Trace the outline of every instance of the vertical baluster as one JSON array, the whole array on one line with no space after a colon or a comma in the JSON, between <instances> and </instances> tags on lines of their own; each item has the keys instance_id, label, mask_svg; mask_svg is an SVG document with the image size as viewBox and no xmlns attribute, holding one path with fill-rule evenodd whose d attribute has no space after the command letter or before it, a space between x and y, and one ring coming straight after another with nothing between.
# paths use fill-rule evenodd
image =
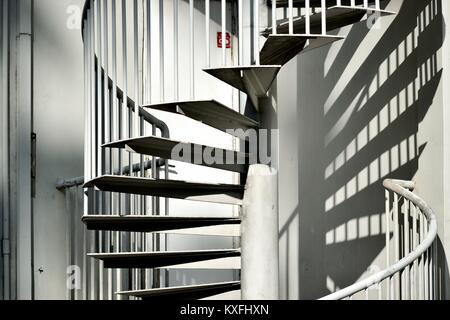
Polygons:
<instances>
[{"instance_id":1,"label":"vertical baluster","mask_svg":"<svg viewBox=\"0 0 450 320\"><path fill-rule=\"evenodd\" d=\"M276 0L272 0L272 7L271 12L272 10L272 34L275 35L277 34L277 2ZM324 1L326 0L322 0Z\"/></svg>"},{"instance_id":2,"label":"vertical baluster","mask_svg":"<svg viewBox=\"0 0 450 320\"><path fill-rule=\"evenodd\" d=\"M210 67L211 63L210 52L210 0L205 0L205 20L206 40L206 67Z\"/></svg>"},{"instance_id":3,"label":"vertical baluster","mask_svg":"<svg viewBox=\"0 0 450 320\"><path fill-rule=\"evenodd\" d=\"M363 7L365 8L369 8L369 5L368 0L364 0L363 3Z\"/></svg>"},{"instance_id":4,"label":"vertical baluster","mask_svg":"<svg viewBox=\"0 0 450 320\"><path fill-rule=\"evenodd\" d=\"M288 4L289 6L289 13L288 11L289 19L289 34L294 34L293 17L294 17L293 8L293 0L289 0Z\"/></svg>"},{"instance_id":5,"label":"vertical baluster","mask_svg":"<svg viewBox=\"0 0 450 320\"><path fill-rule=\"evenodd\" d=\"M239 64L242 65L243 63L243 36L244 38L243 31L243 11L242 7L243 5L242 0L238 0L238 24L239 32L238 30L239 37L238 41L239 53Z\"/></svg>"},{"instance_id":6,"label":"vertical baluster","mask_svg":"<svg viewBox=\"0 0 450 320\"><path fill-rule=\"evenodd\" d=\"M221 42L222 48L221 46L222 58L222 65L225 66L227 65L226 52L226 0L221 0Z\"/></svg>"},{"instance_id":7,"label":"vertical baluster","mask_svg":"<svg viewBox=\"0 0 450 320\"><path fill-rule=\"evenodd\" d=\"M310 0L305 0L305 31L306 35L310 35L311 33L311 28L310 17L311 13Z\"/></svg>"},{"instance_id":8,"label":"vertical baluster","mask_svg":"<svg viewBox=\"0 0 450 320\"><path fill-rule=\"evenodd\" d=\"M356 1L355 0L351 0L350 2L350 6L355 7L356 5Z\"/></svg>"},{"instance_id":9,"label":"vertical baluster","mask_svg":"<svg viewBox=\"0 0 450 320\"><path fill-rule=\"evenodd\" d=\"M410 231L409 224L409 201L405 199L403 207L404 207L403 211L404 217L404 231L403 235L404 237L403 241L404 245L404 250L403 257L405 257L409 254L410 250L409 245L410 245L410 241L409 236L410 236L409 229ZM404 290L405 294L404 295L405 300L411 299L410 298L410 270L409 266L406 266L404 272Z\"/></svg>"},{"instance_id":10,"label":"vertical baluster","mask_svg":"<svg viewBox=\"0 0 450 320\"><path fill-rule=\"evenodd\" d=\"M91 42L90 46L91 68L91 79L90 83L91 101L91 136L91 179L97 175L97 155L96 124L97 107L96 102L96 80L98 72L98 60L96 60L96 55L95 51L96 45L96 36L95 29L96 15L95 11L94 0L90 0L90 13L91 17L90 30L91 37L90 38ZM89 270L89 293L88 298L95 299L95 263L94 259L90 259ZM95 252L95 239L96 231L87 232L87 244L90 252ZM96 194L91 187L88 191L89 205L89 213L93 214Z\"/></svg>"},{"instance_id":11,"label":"vertical baluster","mask_svg":"<svg viewBox=\"0 0 450 320\"><path fill-rule=\"evenodd\" d=\"M113 137L116 140L120 140L120 109L117 98L117 17L116 0L111 0L111 16L112 22L111 26L112 38L111 36L112 41L111 45L112 55L112 100L114 132ZM115 236L114 246L115 248L114 252L120 252L120 241L121 233L116 231ZM120 285L121 278L120 273L120 269L115 270L116 275L115 276L116 288L119 292L121 289L121 283ZM121 208L121 193L116 194L116 208L119 215L122 215ZM120 172L121 162L120 151L117 151L118 161L117 165ZM116 297L120 300L120 295ZM113 166L112 169L114 174L114 166Z\"/></svg>"},{"instance_id":12,"label":"vertical baluster","mask_svg":"<svg viewBox=\"0 0 450 320\"><path fill-rule=\"evenodd\" d=\"M418 245L417 238L417 210L416 206L412 203L412 217L413 221L412 232L412 242L413 240L412 249L414 250L416 249ZM412 292L411 299L413 300L417 299L417 273L418 263L417 259L413 262L412 275L411 294Z\"/></svg>"},{"instance_id":13,"label":"vertical baluster","mask_svg":"<svg viewBox=\"0 0 450 320\"><path fill-rule=\"evenodd\" d=\"M98 56L97 72L97 141L98 159L97 176L101 176L103 173L103 152L102 148L103 140L103 112L104 110L102 90L103 90L102 84L103 52L103 40L104 42L102 31L102 10L101 1L97 0L97 33L98 37L97 48L97 58ZM98 261L99 293L99 300L103 300L103 261ZM96 209L101 213L103 209L104 192L98 192L99 200ZM98 230L98 252L103 252L103 232Z\"/></svg>"},{"instance_id":14,"label":"vertical baluster","mask_svg":"<svg viewBox=\"0 0 450 320\"><path fill-rule=\"evenodd\" d=\"M440 300L439 290L438 275L438 262L439 264L437 252L438 248L436 239L433 243L433 285L432 283L433 289L433 298L436 300Z\"/></svg>"},{"instance_id":15,"label":"vertical baluster","mask_svg":"<svg viewBox=\"0 0 450 320\"><path fill-rule=\"evenodd\" d=\"M422 254L420 258L418 270L419 286L419 295L418 293L419 300L424 300L424 255ZM418 238L419 243L422 243L424 238L423 233L423 225L422 214L418 208L417 210L419 227L418 230L419 233Z\"/></svg>"},{"instance_id":16,"label":"vertical baluster","mask_svg":"<svg viewBox=\"0 0 450 320\"><path fill-rule=\"evenodd\" d=\"M425 300L429 300L429 289L428 263L428 259L429 259L428 255L428 251L427 250L424 254L424 298ZM423 236L425 239L428 233L428 225L425 217L422 213L422 218L423 222L422 222L424 230L423 231Z\"/></svg>"},{"instance_id":17,"label":"vertical baluster","mask_svg":"<svg viewBox=\"0 0 450 320\"><path fill-rule=\"evenodd\" d=\"M380 0L375 0L375 8L376 10L380 10Z\"/></svg>"},{"instance_id":18,"label":"vertical baluster","mask_svg":"<svg viewBox=\"0 0 450 320\"><path fill-rule=\"evenodd\" d=\"M91 107L92 109L91 100L91 85L90 85L92 77L91 66L91 41L90 22L91 24L90 16L91 8L88 8L86 14L86 18L84 26L85 30L84 40L85 42L86 54L85 58L86 62L86 75L85 79L86 83L86 105L85 110L86 114L85 141L86 152L85 163L85 181L91 180L91 125ZM87 233L86 228L83 228L83 251L82 266L83 270L82 277L82 288L83 300L87 300L87 292L88 286L87 284L88 276L86 252L87 246ZM84 215L89 214L88 208L89 204L89 197L85 195L83 189L84 205Z\"/></svg>"},{"instance_id":19,"label":"vertical baluster","mask_svg":"<svg viewBox=\"0 0 450 320\"><path fill-rule=\"evenodd\" d=\"M400 250L399 246L400 242L399 221L398 208L399 203L398 202L398 196L395 192L394 195L394 242L395 262L398 262L400 259ZM400 297L400 274L398 273L394 275L395 279L394 278L395 284L395 296L392 297L395 299L399 299Z\"/></svg>"},{"instance_id":20,"label":"vertical baluster","mask_svg":"<svg viewBox=\"0 0 450 320\"><path fill-rule=\"evenodd\" d=\"M390 213L390 194L388 190L385 190L385 220L386 228L385 237L386 259L386 267L387 269L390 265L390 218L391 220ZM389 277L386 281L386 299L389 299L390 295L389 296L390 286L390 281Z\"/></svg>"},{"instance_id":21,"label":"vertical baluster","mask_svg":"<svg viewBox=\"0 0 450 320\"><path fill-rule=\"evenodd\" d=\"M322 35L326 35L327 33L327 13L326 4L326 0L321 0L321 31Z\"/></svg>"},{"instance_id":22,"label":"vertical baluster","mask_svg":"<svg viewBox=\"0 0 450 320\"><path fill-rule=\"evenodd\" d=\"M369 289L368 288L364 290L365 292L365 300L369 300Z\"/></svg>"},{"instance_id":23,"label":"vertical baluster","mask_svg":"<svg viewBox=\"0 0 450 320\"><path fill-rule=\"evenodd\" d=\"M254 7L255 15L255 26L254 30L255 44L254 48L255 52L254 51L256 65L260 65L260 23L259 4L259 0L254 0L254 4L255 8Z\"/></svg>"},{"instance_id":24,"label":"vertical baluster","mask_svg":"<svg viewBox=\"0 0 450 320\"><path fill-rule=\"evenodd\" d=\"M190 93L191 97L191 101L195 99L195 84L194 86L195 78L195 61L194 52L195 54L194 47L194 2L193 0L189 0L189 9L190 21L189 19L190 27L190 60L191 58L190 64L191 86Z\"/></svg>"}]
</instances>

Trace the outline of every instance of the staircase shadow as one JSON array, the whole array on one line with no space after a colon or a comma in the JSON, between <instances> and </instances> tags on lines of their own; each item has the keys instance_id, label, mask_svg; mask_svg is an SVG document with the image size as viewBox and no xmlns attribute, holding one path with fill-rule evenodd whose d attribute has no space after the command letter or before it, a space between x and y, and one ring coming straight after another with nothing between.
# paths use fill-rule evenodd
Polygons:
<instances>
[{"instance_id":1,"label":"staircase shadow","mask_svg":"<svg viewBox=\"0 0 450 320\"><path fill-rule=\"evenodd\" d=\"M400 4L398 13L376 43L370 39L377 39L377 30L369 31L363 23L353 27L335 55L329 47L314 51L298 58L298 108L299 174L298 205L281 229L280 238L287 237L286 247L298 248L298 275L293 276L288 266L294 262L288 254L284 263L287 267L283 295L291 299L289 287L299 286L299 299L316 299L352 284L357 281L370 270L384 268L383 250L385 246L384 231L384 189L381 181L386 178L413 179L419 169L420 157L427 147L427 140L419 143L418 128L428 113L440 84L442 70L439 70L437 53L443 44L441 3L437 0L411 1L391 0L392 4ZM289 234L298 218L298 238L290 240ZM324 62L333 55L334 60L325 74L321 73ZM441 272L448 273L447 266L440 266ZM371 47L360 48L360 42Z\"/></svg>"}]
</instances>

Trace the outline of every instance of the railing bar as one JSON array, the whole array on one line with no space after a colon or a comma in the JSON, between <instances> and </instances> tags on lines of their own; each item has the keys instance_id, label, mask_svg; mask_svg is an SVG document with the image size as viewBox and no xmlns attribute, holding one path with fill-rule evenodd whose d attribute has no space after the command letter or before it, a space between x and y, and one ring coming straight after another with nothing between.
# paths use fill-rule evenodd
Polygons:
<instances>
[{"instance_id":1,"label":"railing bar","mask_svg":"<svg viewBox=\"0 0 450 320\"><path fill-rule=\"evenodd\" d=\"M380 10L380 0L375 0L375 8L376 10Z\"/></svg>"},{"instance_id":2,"label":"railing bar","mask_svg":"<svg viewBox=\"0 0 450 320\"><path fill-rule=\"evenodd\" d=\"M410 248L409 247L410 243L409 238L410 234L409 233L409 202L406 198L404 201L404 252L403 257L407 256L410 252ZM405 292L405 299L408 300L410 299L410 267L406 265L405 270L404 278L405 286L404 290Z\"/></svg>"},{"instance_id":3,"label":"railing bar","mask_svg":"<svg viewBox=\"0 0 450 320\"><path fill-rule=\"evenodd\" d=\"M391 232L390 223L391 216L390 207L390 192L387 190L385 190L385 217L386 229L385 236L386 258L386 267L387 269L390 265L390 236ZM388 300L389 298L389 292L390 288L389 283L389 279L387 279L386 292L386 296Z\"/></svg>"},{"instance_id":4,"label":"railing bar","mask_svg":"<svg viewBox=\"0 0 450 320\"><path fill-rule=\"evenodd\" d=\"M288 12L289 18L289 34L294 34L293 17L294 19L293 6L293 0L289 0L288 4L289 8L289 14Z\"/></svg>"},{"instance_id":5,"label":"railing bar","mask_svg":"<svg viewBox=\"0 0 450 320\"><path fill-rule=\"evenodd\" d=\"M194 2L193 0L189 0L189 9L190 21L189 19L190 27L190 64L191 86L190 91L191 99L194 100L195 98L195 84L194 86L195 80L195 60L194 53L195 55L194 42L194 31L195 33L194 26Z\"/></svg>"},{"instance_id":6,"label":"railing bar","mask_svg":"<svg viewBox=\"0 0 450 320\"><path fill-rule=\"evenodd\" d=\"M102 10L101 1L97 0L97 32L98 36L97 49L98 56L97 73L97 95L98 99L97 112L97 137L98 159L97 177L103 175L103 149L102 149L104 129L103 128L104 103L102 93L103 90L102 85L102 68L104 64L103 57L103 49L104 41L102 31ZM104 284L103 265L102 261L98 261L99 292L99 300L104 300L103 294L104 290L103 285ZM103 252L103 232L98 230L98 251L99 253ZM98 212L102 212L103 208L103 202L104 192L98 192L99 200L97 207Z\"/></svg>"},{"instance_id":7,"label":"railing bar","mask_svg":"<svg viewBox=\"0 0 450 320\"><path fill-rule=\"evenodd\" d=\"M159 45L160 55L159 53L160 59L160 102L164 102L165 100L165 50L164 31L165 33L164 26L164 2L163 0L159 0Z\"/></svg>"},{"instance_id":8,"label":"railing bar","mask_svg":"<svg viewBox=\"0 0 450 320\"><path fill-rule=\"evenodd\" d=\"M327 33L327 15L326 0L321 0L321 25L322 35L326 35Z\"/></svg>"},{"instance_id":9,"label":"railing bar","mask_svg":"<svg viewBox=\"0 0 450 320\"><path fill-rule=\"evenodd\" d=\"M134 42L133 40L134 48L134 52L133 50L134 56L134 86L135 104L136 102L134 113L133 124L134 136L139 138L139 124L140 120L139 113L140 97L139 93L140 89L139 80L139 25L138 4L138 0L134 0L133 8Z\"/></svg>"},{"instance_id":10,"label":"railing bar","mask_svg":"<svg viewBox=\"0 0 450 320\"><path fill-rule=\"evenodd\" d=\"M221 0L221 45L222 61L222 65L225 66L227 65L226 52L226 0Z\"/></svg>"},{"instance_id":11,"label":"railing bar","mask_svg":"<svg viewBox=\"0 0 450 320\"><path fill-rule=\"evenodd\" d=\"M210 68L211 63L211 59L210 52L211 51L210 46L210 0L205 0L205 20L206 40L206 67Z\"/></svg>"},{"instance_id":12,"label":"railing bar","mask_svg":"<svg viewBox=\"0 0 450 320\"><path fill-rule=\"evenodd\" d=\"M311 13L310 0L305 0L305 31L306 35L310 35L311 31L311 24L310 17Z\"/></svg>"},{"instance_id":13,"label":"railing bar","mask_svg":"<svg viewBox=\"0 0 450 320\"><path fill-rule=\"evenodd\" d=\"M413 241L413 246L411 246L415 249L418 245L417 238L417 209L415 205L413 203L412 207L413 223L412 231ZM418 261L416 260L415 260L413 265L412 274L413 272L412 281L412 288L411 290L412 294L411 299L413 300L417 299L417 265Z\"/></svg>"},{"instance_id":14,"label":"railing bar","mask_svg":"<svg viewBox=\"0 0 450 320\"><path fill-rule=\"evenodd\" d=\"M395 261L399 261L400 259L400 251L399 244L400 240L399 227L398 204L399 206L398 199L398 194L394 192L394 243ZM394 274L395 288L396 286L394 299L398 299L400 296L399 292L400 288L400 283L399 274L396 274L395 276Z\"/></svg>"},{"instance_id":15,"label":"railing bar","mask_svg":"<svg viewBox=\"0 0 450 320\"><path fill-rule=\"evenodd\" d=\"M244 38L243 31L243 16L242 7L243 5L242 0L238 0L238 33L239 39L238 37L239 57L239 64L243 65L243 36Z\"/></svg>"},{"instance_id":16,"label":"railing bar","mask_svg":"<svg viewBox=\"0 0 450 320\"><path fill-rule=\"evenodd\" d=\"M272 34L275 35L277 34L277 2L276 0L272 0L272 6L271 10L272 16ZM324 1L326 0L322 0Z\"/></svg>"},{"instance_id":17,"label":"railing bar","mask_svg":"<svg viewBox=\"0 0 450 320\"><path fill-rule=\"evenodd\" d=\"M254 0L254 17L255 21L254 26L254 38L255 36L254 42L255 40L254 50L255 62L258 67L260 64L260 19L259 4L259 0Z\"/></svg>"}]
</instances>

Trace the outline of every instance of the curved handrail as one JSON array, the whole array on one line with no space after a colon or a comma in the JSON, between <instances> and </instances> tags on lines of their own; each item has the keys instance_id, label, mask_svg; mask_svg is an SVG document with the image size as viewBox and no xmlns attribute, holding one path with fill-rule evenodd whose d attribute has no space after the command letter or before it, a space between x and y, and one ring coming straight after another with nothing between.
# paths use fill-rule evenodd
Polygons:
<instances>
[{"instance_id":1,"label":"curved handrail","mask_svg":"<svg viewBox=\"0 0 450 320\"><path fill-rule=\"evenodd\" d=\"M437 235L437 224L435 215L433 211L426 202L409 190L413 190L415 183L411 181L393 180L388 179L383 182L385 188L401 196L415 204L422 212L425 216L428 222L428 233L424 240L410 253L405 257L389 267L367 278L348 287L326 296L318 300L341 300L367 289L374 285L375 285L392 276L412 264L424 254L432 245Z\"/></svg>"}]
</instances>

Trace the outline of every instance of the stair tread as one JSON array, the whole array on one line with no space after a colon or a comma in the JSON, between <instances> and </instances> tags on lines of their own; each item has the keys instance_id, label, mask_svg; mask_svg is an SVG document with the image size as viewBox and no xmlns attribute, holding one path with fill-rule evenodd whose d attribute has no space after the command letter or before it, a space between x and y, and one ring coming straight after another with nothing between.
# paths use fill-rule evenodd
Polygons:
<instances>
[{"instance_id":1,"label":"stair tread","mask_svg":"<svg viewBox=\"0 0 450 320\"><path fill-rule=\"evenodd\" d=\"M216 68L211 68L204 69L202 70L243 92L253 96L260 97L266 95L282 66L280 65L250 65L246 66L231 66Z\"/></svg>"},{"instance_id":2,"label":"stair tread","mask_svg":"<svg viewBox=\"0 0 450 320\"><path fill-rule=\"evenodd\" d=\"M341 36L325 35L304 35L296 34L292 35L284 34L270 34L268 37L260 53L261 64L269 64L267 65L275 64L284 65L304 50L308 40L311 43L306 47L312 47L316 48L345 38Z\"/></svg>"},{"instance_id":3,"label":"stair tread","mask_svg":"<svg viewBox=\"0 0 450 320\"><path fill-rule=\"evenodd\" d=\"M342 6L334 6L327 8L326 12L327 22L327 29L328 31L336 29L359 22L368 12L373 13L378 13L382 16L395 14L393 11L379 10L373 8L369 8L346 6L340 5ZM311 34L321 34L321 22L322 12L311 14L310 18ZM300 16L293 19L294 31L295 34L305 34L305 16ZM289 34L289 19L283 19L278 22L277 29L278 34ZM272 26L263 31L261 35L268 37L272 32Z\"/></svg>"},{"instance_id":4,"label":"stair tread","mask_svg":"<svg viewBox=\"0 0 450 320\"><path fill-rule=\"evenodd\" d=\"M231 281L229 282L214 283L197 285L177 286L165 288L150 289L126 291L116 292L116 294L128 296L132 296L145 299L150 298L160 298L183 299L199 299L208 297L222 293L238 290L240 289L240 281Z\"/></svg>"},{"instance_id":5,"label":"stair tread","mask_svg":"<svg viewBox=\"0 0 450 320\"><path fill-rule=\"evenodd\" d=\"M122 176L103 175L88 182L83 186L86 188L95 187L102 191L114 192L172 198L209 202L241 205L245 187L242 185L226 184L220 184L191 182L176 180L168 180Z\"/></svg>"},{"instance_id":6,"label":"stair tread","mask_svg":"<svg viewBox=\"0 0 450 320\"><path fill-rule=\"evenodd\" d=\"M229 129L240 129L247 130L253 128L258 128L259 126L258 122L214 100L188 100L184 101L178 101L166 103L148 105L144 107L183 115L222 131L225 131Z\"/></svg>"},{"instance_id":7,"label":"stair tread","mask_svg":"<svg viewBox=\"0 0 450 320\"><path fill-rule=\"evenodd\" d=\"M214 250L195 250L173 251L143 252L131 252L109 253L91 253L87 256L101 260L102 260L105 268L158 268L206 261L240 256L240 249L216 249Z\"/></svg>"},{"instance_id":8,"label":"stair tread","mask_svg":"<svg viewBox=\"0 0 450 320\"><path fill-rule=\"evenodd\" d=\"M127 216L99 215L87 215L82 217L82 220L89 230L118 231L153 232L172 230L195 228L223 225L237 225L241 222L240 218L224 217L186 217L164 216L147 216L131 215Z\"/></svg>"},{"instance_id":9,"label":"stair tread","mask_svg":"<svg viewBox=\"0 0 450 320\"><path fill-rule=\"evenodd\" d=\"M243 173L246 173L248 169L249 159L249 155L246 153L203 145L185 142L181 142L164 138L149 136L130 139L104 144L103 147L112 148L125 148L133 152L160 157L165 159L169 159L225 170ZM212 164L205 162L202 156L206 148L211 148L216 154L223 155L219 160ZM189 151L191 155L186 155L186 157L181 156L178 154L174 157L172 152L175 147L179 147ZM232 164L228 164L226 163L228 158L234 159Z\"/></svg>"},{"instance_id":10,"label":"stair tread","mask_svg":"<svg viewBox=\"0 0 450 320\"><path fill-rule=\"evenodd\" d=\"M289 0L276 0L277 4L277 7L288 7L289 5ZM310 6L311 8L315 7L317 8L321 7L321 0L310 0ZM305 0L293 0L293 3L294 7L304 7L305 5ZM330 6L334 6L338 3L335 1L326 0L326 6L328 7ZM349 5L351 4L351 0L341 0L342 5ZM356 5L362 5L364 2L364 0L355 0ZM267 2L270 6L272 5L272 1L270 0ZM369 0L369 3L373 3L376 1L372 0Z\"/></svg>"}]
</instances>

